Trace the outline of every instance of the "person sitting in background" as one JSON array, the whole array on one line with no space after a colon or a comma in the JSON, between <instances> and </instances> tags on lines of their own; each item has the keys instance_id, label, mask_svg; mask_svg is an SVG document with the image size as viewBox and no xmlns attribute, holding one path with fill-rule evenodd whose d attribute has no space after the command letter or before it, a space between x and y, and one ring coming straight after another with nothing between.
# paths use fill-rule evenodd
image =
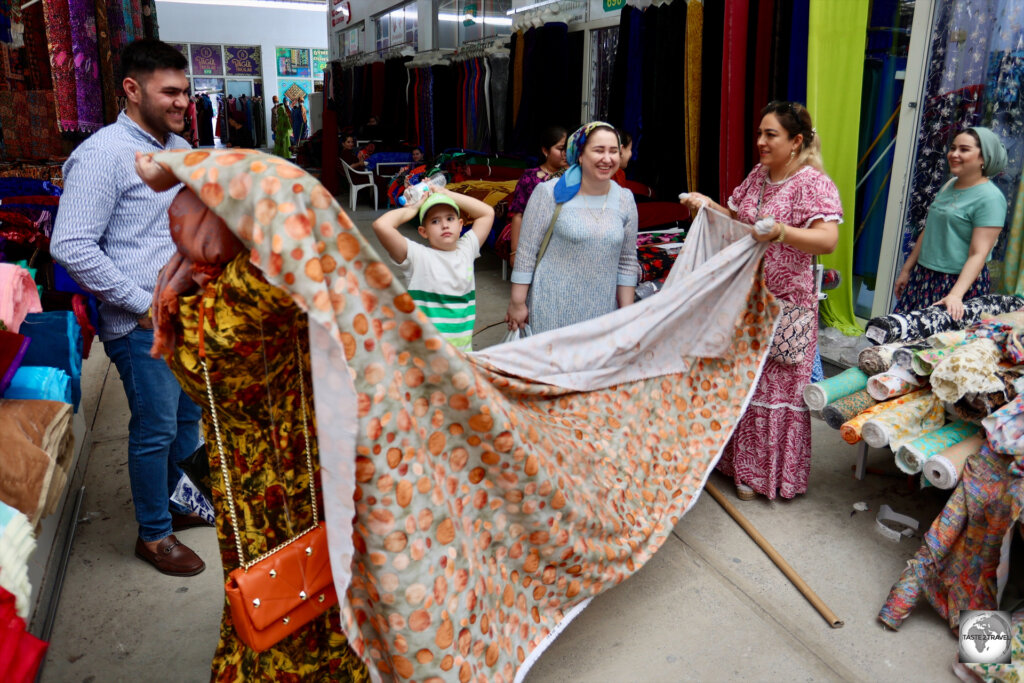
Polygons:
<instances>
[{"instance_id":1,"label":"person sitting in background","mask_svg":"<svg viewBox=\"0 0 1024 683\"><path fill-rule=\"evenodd\" d=\"M366 170L366 160L360 156L356 147L356 139L354 134L348 134L343 138L340 156L342 160L355 170Z\"/></svg>"},{"instance_id":2,"label":"person sitting in background","mask_svg":"<svg viewBox=\"0 0 1024 683\"><path fill-rule=\"evenodd\" d=\"M537 167L525 170L514 190L508 209L509 221L507 232L507 243L505 231L498 238L500 256L505 244L509 245L508 262L514 266L524 212L535 188L541 183L550 179L567 167L566 156L567 132L562 126L551 126L542 131L540 145L542 163Z\"/></svg>"},{"instance_id":3,"label":"person sitting in background","mask_svg":"<svg viewBox=\"0 0 1024 683\"><path fill-rule=\"evenodd\" d=\"M898 302L894 312L903 313L935 305L944 305L953 319L958 321L963 315L963 300L989 294L991 286L987 261L1006 221L1007 203L1005 196L989 179L1003 170L1007 162L1007 152L996 134L984 127L971 127L957 134L947 155L952 179L938 192L928 211L925 226L894 284Z\"/></svg>"},{"instance_id":4,"label":"person sitting in background","mask_svg":"<svg viewBox=\"0 0 1024 683\"><path fill-rule=\"evenodd\" d=\"M373 223L375 234L406 280L409 293L442 335L455 347L466 352L472 351L472 338L475 321L475 279L473 261L480 255L480 247L490 233L494 218L493 208L476 199L442 189L429 194L415 205L402 207L385 213ZM418 233L429 242L426 247L403 236L397 228L418 216L420 224ZM463 216L473 221L472 229L461 235Z\"/></svg>"},{"instance_id":5,"label":"person sitting in background","mask_svg":"<svg viewBox=\"0 0 1024 683\"><path fill-rule=\"evenodd\" d=\"M625 170L632 156L632 147L633 141L631 135L623 129L616 129L620 140L620 160L619 169L614 175L612 179L621 186L626 180Z\"/></svg>"}]
</instances>

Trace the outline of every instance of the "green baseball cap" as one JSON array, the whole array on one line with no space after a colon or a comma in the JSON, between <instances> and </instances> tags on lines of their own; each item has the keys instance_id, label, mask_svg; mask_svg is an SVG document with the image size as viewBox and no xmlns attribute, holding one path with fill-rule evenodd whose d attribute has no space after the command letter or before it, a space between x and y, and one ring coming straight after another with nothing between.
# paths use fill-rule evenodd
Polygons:
<instances>
[{"instance_id":1,"label":"green baseball cap","mask_svg":"<svg viewBox=\"0 0 1024 683\"><path fill-rule=\"evenodd\" d=\"M446 205L454 208L456 215L461 215L458 205L453 199L443 193L434 192L424 201L419 210L419 221L422 226L424 218L428 211L437 205Z\"/></svg>"}]
</instances>

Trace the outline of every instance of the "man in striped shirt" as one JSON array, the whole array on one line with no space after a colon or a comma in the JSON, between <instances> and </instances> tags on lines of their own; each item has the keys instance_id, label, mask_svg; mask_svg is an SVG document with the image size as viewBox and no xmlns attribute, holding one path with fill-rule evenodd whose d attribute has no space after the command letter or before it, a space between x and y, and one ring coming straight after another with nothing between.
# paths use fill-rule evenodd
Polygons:
<instances>
[{"instance_id":1,"label":"man in striped shirt","mask_svg":"<svg viewBox=\"0 0 1024 683\"><path fill-rule=\"evenodd\" d=\"M76 149L64 165L65 187L52 237L51 254L82 287L95 294L100 302L99 335L106 352L119 371L132 413L129 425L129 475L138 528L135 554L167 575L192 576L206 568L202 560L172 534L175 530L198 525L199 519L171 507L170 496L182 473L177 463L191 454L200 443L199 427L200 409L187 397L163 360L150 357L154 331L149 313L158 272L176 250L170 236L168 209L179 187L158 194L145 185L134 170L137 153L190 147L177 133L183 131L189 84L185 73L186 59L173 47L154 39L141 39L125 47L120 58L127 104L117 121L95 133Z\"/></svg>"},{"instance_id":2,"label":"man in striped shirt","mask_svg":"<svg viewBox=\"0 0 1024 683\"><path fill-rule=\"evenodd\" d=\"M474 260L479 256L480 246L489 235L494 218L494 210L482 201L442 189L427 195L418 204L389 211L374 222L373 227L378 238L405 278L410 295L443 336L455 347L467 352L472 351L472 337L475 320L475 287ZM420 221L419 234L429 242L426 247L399 234L398 227L418 216ZM463 215L473 222L472 229L460 237L463 224Z\"/></svg>"}]
</instances>

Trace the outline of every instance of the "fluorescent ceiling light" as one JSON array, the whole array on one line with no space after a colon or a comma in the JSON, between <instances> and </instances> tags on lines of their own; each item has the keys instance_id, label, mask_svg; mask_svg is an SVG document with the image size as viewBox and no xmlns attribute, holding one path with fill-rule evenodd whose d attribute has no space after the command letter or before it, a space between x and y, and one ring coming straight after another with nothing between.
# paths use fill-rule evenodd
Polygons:
<instances>
[{"instance_id":1,"label":"fluorescent ceiling light","mask_svg":"<svg viewBox=\"0 0 1024 683\"><path fill-rule=\"evenodd\" d=\"M326 13L328 9L326 3L308 2L293 2L273 0L159 0L163 3L194 4L198 5L263 8L268 9L295 10Z\"/></svg>"},{"instance_id":2,"label":"fluorescent ceiling light","mask_svg":"<svg viewBox=\"0 0 1024 683\"><path fill-rule=\"evenodd\" d=\"M495 26L511 26L513 22L512 18L504 17L485 16L481 17L474 17L474 22ZM452 13L438 13L438 20L448 22L462 22L466 16Z\"/></svg>"}]
</instances>

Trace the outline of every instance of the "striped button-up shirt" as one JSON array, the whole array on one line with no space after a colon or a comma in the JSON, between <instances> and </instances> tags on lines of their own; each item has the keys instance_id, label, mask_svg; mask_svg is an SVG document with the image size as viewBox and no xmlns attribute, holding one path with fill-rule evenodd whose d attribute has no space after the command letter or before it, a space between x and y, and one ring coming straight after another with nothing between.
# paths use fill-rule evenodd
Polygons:
<instances>
[{"instance_id":1,"label":"striped button-up shirt","mask_svg":"<svg viewBox=\"0 0 1024 683\"><path fill-rule=\"evenodd\" d=\"M149 310L159 272L176 250L170 236L168 210L180 186L161 193L155 192L142 182L134 168L136 151L150 152L191 147L184 139L171 133L162 145L122 111L117 121L92 135L73 152L63 167L65 184L50 246L51 254L83 288L95 294L100 302L100 339L106 341L124 336L136 327L138 319Z\"/></svg>"}]
</instances>

